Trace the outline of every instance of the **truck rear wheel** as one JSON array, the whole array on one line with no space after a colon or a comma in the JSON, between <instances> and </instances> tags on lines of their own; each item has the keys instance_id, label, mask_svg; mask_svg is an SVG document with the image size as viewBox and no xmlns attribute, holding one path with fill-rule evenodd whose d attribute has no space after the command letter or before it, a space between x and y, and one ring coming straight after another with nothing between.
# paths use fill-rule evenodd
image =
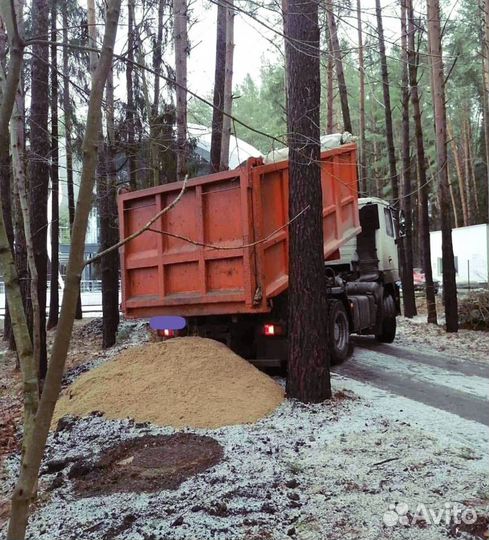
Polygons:
<instances>
[{"instance_id":1,"label":"truck rear wheel","mask_svg":"<svg viewBox=\"0 0 489 540\"><path fill-rule=\"evenodd\" d=\"M382 324L382 332L375 336L377 340L383 343L392 343L394 340L396 335L396 331L397 323L396 325L395 305L394 300L391 295L384 297L384 312L387 314L384 318Z\"/></svg>"},{"instance_id":2,"label":"truck rear wheel","mask_svg":"<svg viewBox=\"0 0 489 540\"><path fill-rule=\"evenodd\" d=\"M330 300L328 303L329 346L331 359L331 364L335 365L340 363L347 359L351 354L352 350L350 339L350 333L349 322L345 307L341 301L337 300Z\"/></svg>"}]
</instances>

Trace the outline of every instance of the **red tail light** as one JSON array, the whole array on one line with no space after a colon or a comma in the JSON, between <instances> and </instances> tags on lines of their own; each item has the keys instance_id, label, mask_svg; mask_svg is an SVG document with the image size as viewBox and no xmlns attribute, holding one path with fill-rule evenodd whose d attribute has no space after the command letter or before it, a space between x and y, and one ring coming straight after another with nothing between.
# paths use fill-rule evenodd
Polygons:
<instances>
[{"instance_id":1,"label":"red tail light","mask_svg":"<svg viewBox=\"0 0 489 540\"><path fill-rule=\"evenodd\" d=\"M281 336L285 335L285 329L282 325L274 323L268 323L263 326L263 334L266 336L271 336L269 337L277 336Z\"/></svg>"},{"instance_id":2,"label":"red tail light","mask_svg":"<svg viewBox=\"0 0 489 540\"><path fill-rule=\"evenodd\" d=\"M275 325L271 324L265 324L264 327L264 334L267 336L272 336L276 335L276 329Z\"/></svg>"},{"instance_id":3,"label":"red tail light","mask_svg":"<svg viewBox=\"0 0 489 540\"><path fill-rule=\"evenodd\" d=\"M174 330L170 329L161 329L159 330L158 331L158 335L162 336L160 337L165 337L170 338L175 336L176 335Z\"/></svg>"}]
</instances>

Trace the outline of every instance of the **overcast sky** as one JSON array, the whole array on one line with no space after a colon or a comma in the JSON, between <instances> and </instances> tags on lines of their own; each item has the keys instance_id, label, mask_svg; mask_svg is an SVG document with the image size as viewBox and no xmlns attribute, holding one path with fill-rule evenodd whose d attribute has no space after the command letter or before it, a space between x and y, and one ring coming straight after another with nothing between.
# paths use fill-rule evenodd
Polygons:
<instances>
[{"instance_id":1,"label":"overcast sky","mask_svg":"<svg viewBox=\"0 0 489 540\"><path fill-rule=\"evenodd\" d=\"M280 37L282 30L280 23L275 26L276 32L270 31L242 12L238 12L235 21L234 83L239 84L249 72L252 76L257 73L264 58L278 58L279 53L276 46L283 48ZM217 6L209 2L203 4L200 0L196 0L193 9L193 15L198 21L192 26L189 36L193 47L189 59L189 81L191 89L202 95L211 93L214 76L215 54L215 34ZM384 22L387 42L395 41L399 37L400 27L398 8L398 1L383 1L384 11ZM345 17L339 26L341 34L355 47L357 43L356 24L356 11ZM362 0L362 16L365 25L364 32L372 34L375 24L375 0ZM274 18L272 13L263 12L261 20L268 26L274 26ZM243 1L237 5L244 6ZM270 40L274 41L276 45L271 44Z\"/></svg>"}]
</instances>

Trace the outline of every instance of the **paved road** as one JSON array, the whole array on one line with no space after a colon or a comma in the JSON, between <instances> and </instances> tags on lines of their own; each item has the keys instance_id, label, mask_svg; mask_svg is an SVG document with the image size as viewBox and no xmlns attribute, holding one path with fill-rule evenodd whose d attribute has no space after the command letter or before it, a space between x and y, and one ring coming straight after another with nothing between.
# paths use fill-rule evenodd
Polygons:
<instances>
[{"instance_id":1,"label":"paved road","mask_svg":"<svg viewBox=\"0 0 489 540\"><path fill-rule=\"evenodd\" d=\"M478 362L469 359L446 356L439 352L428 353L393 345L381 344L369 337L354 337L356 347L352 358L332 370L337 373L361 381L402 396L489 426L489 363Z\"/></svg>"}]
</instances>

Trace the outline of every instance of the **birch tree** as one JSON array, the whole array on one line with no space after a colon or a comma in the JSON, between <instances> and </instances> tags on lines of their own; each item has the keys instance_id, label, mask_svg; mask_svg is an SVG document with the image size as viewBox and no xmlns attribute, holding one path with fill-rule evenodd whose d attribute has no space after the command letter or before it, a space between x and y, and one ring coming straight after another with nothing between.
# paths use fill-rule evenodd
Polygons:
<instances>
[{"instance_id":1,"label":"birch tree","mask_svg":"<svg viewBox=\"0 0 489 540\"><path fill-rule=\"evenodd\" d=\"M84 255L85 237L91 205L98 154L98 146L102 115L101 108L107 77L111 67L121 4L121 0L111 0L107 6L105 32L100 56L95 73L92 78L85 133L83 143L83 158L79 194L77 204L71 245L60 317L53 345L47 374L35 421L35 433L23 456L20 472L12 498L11 515L6 540L21 540L25 538L31 495L37 479L56 402L60 392L63 373L74 321L78 296L80 278L84 264ZM0 221L0 242L3 228Z\"/></svg>"}]
</instances>

